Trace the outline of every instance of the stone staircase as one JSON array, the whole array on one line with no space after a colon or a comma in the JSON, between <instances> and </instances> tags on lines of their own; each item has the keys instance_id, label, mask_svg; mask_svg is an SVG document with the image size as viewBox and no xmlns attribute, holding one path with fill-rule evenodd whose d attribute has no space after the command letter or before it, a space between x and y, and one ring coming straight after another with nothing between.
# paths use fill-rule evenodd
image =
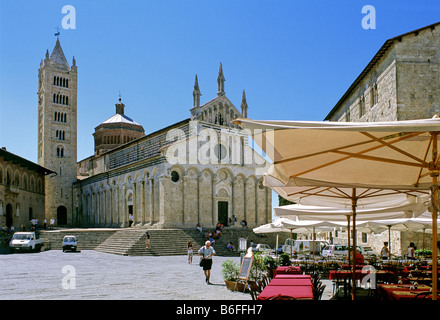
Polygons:
<instances>
[{"instance_id":1,"label":"stone staircase","mask_svg":"<svg viewBox=\"0 0 440 320\"><path fill-rule=\"evenodd\" d=\"M78 244L78 250L93 250L97 247L107 239L118 231L118 229L59 229L55 230L45 231L40 231L40 238L46 239L46 243L47 249L58 250L62 250L62 242L65 235L73 235L77 238Z\"/></svg>"},{"instance_id":2,"label":"stone staircase","mask_svg":"<svg viewBox=\"0 0 440 320\"><path fill-rule=\"evenodd\" d=\"M195 229L148 229L140 228L104 229L65 229L50 231L41 231L41 237L46 238L50 249L61 250L63 235L75 235L78 240L78 250L94 250L107 253L132 256L152 256L183 255L187 255L187 243L191 241L196 252L205 242L204 235L206 231L215 231L212 229L203 230L203 234ZM227 242L232 241L236 249L238 248L238 238L244 237L257 243L260 236L253 234L252 229L242 228L225 228L222 233L222 237L215 242L213 246L219 256L239 256L237 251L231 252L226 249ZM147 231L150 235L151 249L145 249L145 240Z\"/></svg>"}]
</instances>

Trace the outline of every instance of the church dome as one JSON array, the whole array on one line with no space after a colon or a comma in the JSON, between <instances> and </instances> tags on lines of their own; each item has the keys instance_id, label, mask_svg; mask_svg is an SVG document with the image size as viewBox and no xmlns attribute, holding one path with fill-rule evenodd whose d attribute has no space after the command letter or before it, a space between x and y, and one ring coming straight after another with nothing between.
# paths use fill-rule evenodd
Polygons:
<instances>
[{"instance_id":1,"label":"church dome","mask_svg":"<svg viewBox=\"0 0 440 320\"><path fill-rule=\"evenodd\" d=\"M124 105L119 98L119 103L116 104L116 114L105 121L95 128L95 133L93 134L95 141L95 155L101 154L117 147L123 144L144 136L145 132L143 126L124 114L125 105Z\"/></svg>"}]
</instances>

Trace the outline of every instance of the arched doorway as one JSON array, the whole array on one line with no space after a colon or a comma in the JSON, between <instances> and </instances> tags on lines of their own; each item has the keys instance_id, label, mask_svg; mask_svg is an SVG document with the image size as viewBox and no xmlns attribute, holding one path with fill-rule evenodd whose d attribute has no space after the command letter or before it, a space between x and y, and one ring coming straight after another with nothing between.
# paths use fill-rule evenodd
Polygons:
<instances>
[{"instance_id":1,"label":"arched doorway","mask_svg":"<svg viewBox=\"0 0 440 320\"><path fill-rule=\"evenodd\" d=\"M64 206L59 206L57 209L57 224L60 225L67 225L67 208Z\"/></svg>"},{"instance_id":2,"label":"arched doorway","mask_svg":"<svg viewBox=\"0 0 440 320\"><path fill-rule=\"evenodd\" d=\"M13 224L13 213L12 211L13 209L11 204L7 204L6 207L6 225L9 229Z\"/></svg>"}]
</instances>

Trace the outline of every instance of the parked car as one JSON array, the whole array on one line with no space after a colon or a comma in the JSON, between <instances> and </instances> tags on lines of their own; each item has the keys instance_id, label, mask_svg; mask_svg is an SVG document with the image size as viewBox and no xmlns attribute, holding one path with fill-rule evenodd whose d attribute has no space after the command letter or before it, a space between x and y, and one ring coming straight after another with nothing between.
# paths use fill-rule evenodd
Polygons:
<instances>
[{"instance_id":1,"label":"parked car","mask_svg":"<svg viewBox=\"0 0 440 320\"><path fill-rule=\"evenodd\" d=\"M276 252L267 244L254 244L252 247L252 251L255 252L273 253Z\"/></svg>"},{"instance_id":2,"label":"parked car","mask_svg":"<svg viewBox=\"0 0 440 320\"><path fill-rule=\"evenodd\" d=\"M280 254L284 253L283 249L284 245L279 245L278 248L275 248L275 252L278 254Z\"/></svg>"},{"instance_id":3,"label":"parked car","mask_svg":"<svg viewBox=\"0 0 440 320\"><path fill-rule=\"evenodd\" d=\"M75 252L77 248L77 240L75 236L71 235L65 235L63 239L63 243L62 246L63 252L67 251L71 251Z\"/></svg>"},{"instance_id":4,"label":"parked car","mask_svg":"<svg viewBox=\"0 0 440 320\"><path fill-rule=\"evenodd\" d=\"M321 255L324 257L347 257L348 253L347 248L349 247L345 244L334 244L330 245L327 245L322 251ZM366 252L365 251L362 247L358 246L356 246L360 253L365 256ZM350 251L352 247L353 246L350 246Z\"/></svg>"}]
</instances>

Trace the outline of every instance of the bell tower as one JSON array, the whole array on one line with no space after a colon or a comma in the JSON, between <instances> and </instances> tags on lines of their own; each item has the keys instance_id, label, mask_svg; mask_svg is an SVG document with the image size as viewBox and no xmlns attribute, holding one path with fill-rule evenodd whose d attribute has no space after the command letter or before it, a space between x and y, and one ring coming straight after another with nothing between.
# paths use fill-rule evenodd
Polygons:
<instances>
[{"instance_id":1,"label":"bell tower","mask_svg":"<svg viewBox=\"0 0 440 320\"><path fill-rule=\"evenodd\" d=\"M77 68L74 56L70 67L62 49L58 38L50 56L47 49L45 59L40 62L38 85L38 164L57 173L45 177L45 215L47 219L54 218L57 225L71 225L73 216L72 199L72 184L76 179L77 151Z\"/></svg>"}]
</instances>

